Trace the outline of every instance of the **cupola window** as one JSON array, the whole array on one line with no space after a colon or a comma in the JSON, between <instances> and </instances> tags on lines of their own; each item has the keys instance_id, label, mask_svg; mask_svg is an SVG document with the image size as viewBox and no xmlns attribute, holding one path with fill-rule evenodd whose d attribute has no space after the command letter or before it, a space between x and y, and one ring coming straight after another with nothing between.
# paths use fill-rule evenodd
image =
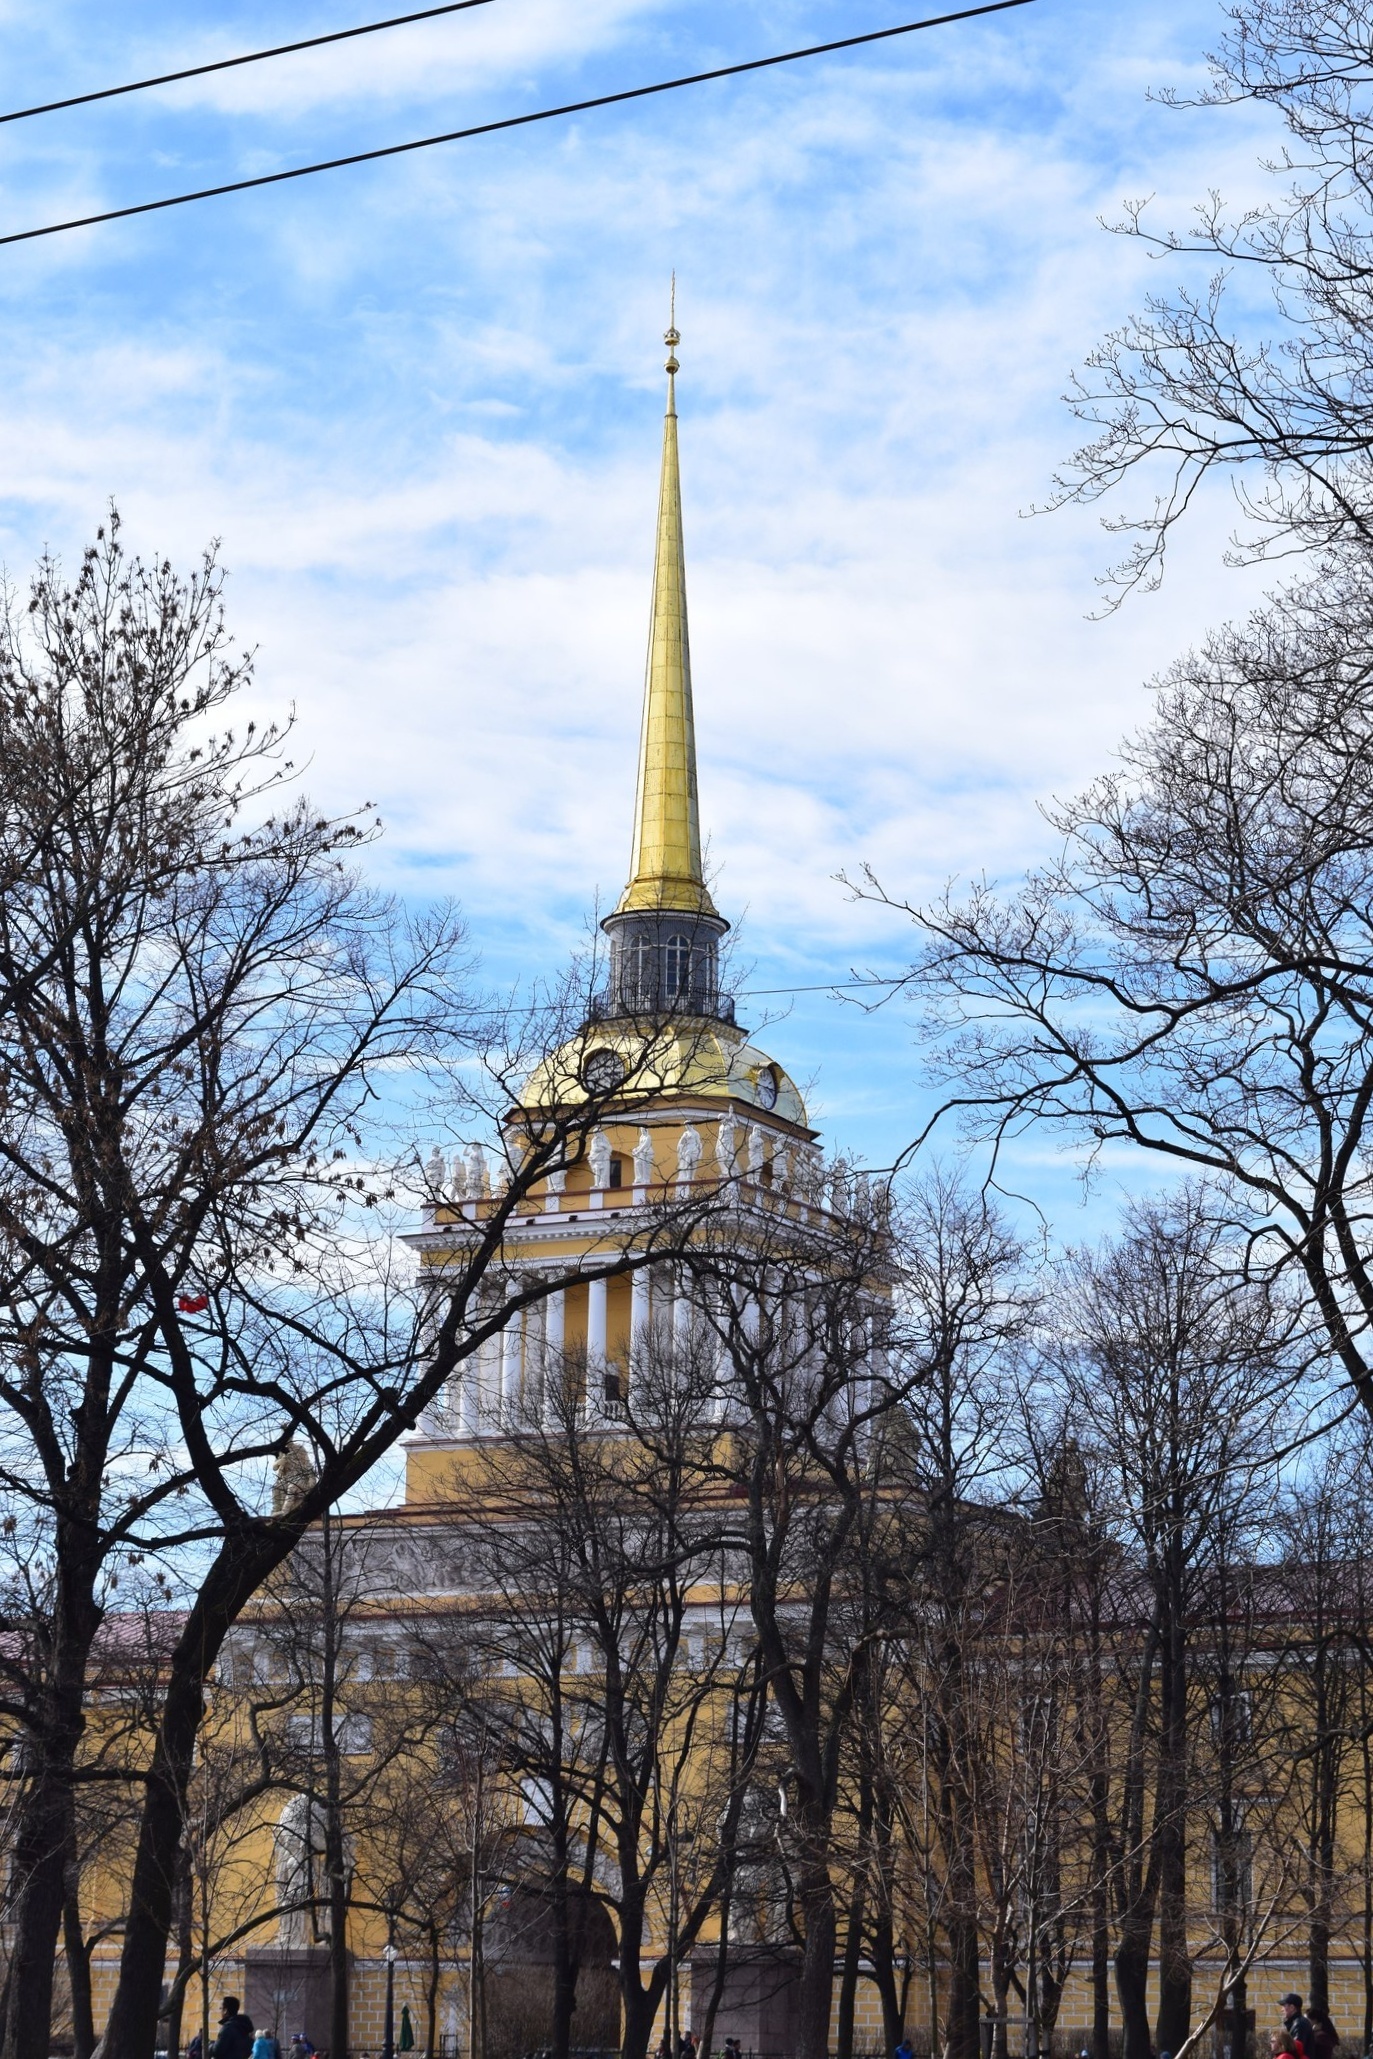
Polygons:
<instances>
[{"instance_id":1,"label":"cupola window","mask_svg":"<svg viewBox=\"0 0 1373 2059\"><path fill-rule=\"evenodd\" d=\"M625 998L630 1007L641 1008L652 1006L654 980L654 944L647 936L639 935L631 941L627 955L628 980Z\"/></svg>"},{"instance_id":2,"label":"cupola window","mask_svg":"<svg viewBox=\"0 0 1373 2059\"><path fill-rule=\"evenodd\" d=\"M665 955L666 993L669 1000L679 999L689 992L691 982L692 962L692 948L690 938L679 933L670 936L667 942Z\"/></svg>"}]
</instances>

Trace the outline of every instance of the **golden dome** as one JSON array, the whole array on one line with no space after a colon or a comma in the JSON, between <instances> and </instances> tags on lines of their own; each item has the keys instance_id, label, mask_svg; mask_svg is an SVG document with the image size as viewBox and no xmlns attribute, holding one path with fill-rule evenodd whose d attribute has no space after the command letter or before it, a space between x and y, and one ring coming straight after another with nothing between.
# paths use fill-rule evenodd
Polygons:
<instances>
[{"instance_id":1,"label":"golden dome","mask_svg":"<svg viewBox=\"0 0 1373 2059\"><path fill-rule=\"evenodd\" d=\"M744 1033L726 1022L691 1019L648 1030L626 1021L591 1024L533 1070L522 1091L521 1105L529 1109L577 1106L595 1093L604 1095L618 1065L624 1085L606 1113L624 1113L659 1100L741 1102L799 1128L809 1128L805 1103L791 1078L766 1053L747 1042Z\"/></svg>"}]
</instances>

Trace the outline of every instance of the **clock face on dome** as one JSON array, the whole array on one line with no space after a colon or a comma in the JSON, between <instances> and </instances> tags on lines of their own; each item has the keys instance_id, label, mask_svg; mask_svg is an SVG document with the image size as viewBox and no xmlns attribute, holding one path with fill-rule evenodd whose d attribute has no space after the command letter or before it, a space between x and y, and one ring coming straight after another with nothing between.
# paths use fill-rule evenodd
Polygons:
<instances>
[{"instance_id":1,"label":"clock face on dome","mask_svg":"<svg viewBox=\"0 0 1373 2059\"><path fill-rule=\"evenodd\" d=\"M760 1071L755 1082L755 1098L759 1106L767 1110L774 1108L778 1097L778 1082L775 1070L769 1066Z\"/></svg>"},{"instance_id":2,"label":"clock face on dome","mask_svg":"<svg viewBox=\"0 0 1373 2059\"><path fill-rule=\"evenodd\" d=\"M624 1079L626 1071L624 1063L616 1052L604 1047L592 1051L585 1060L582 1069L582 1080L588 1091L594 1095L606 1095L614 1092Z\"/></svg>"}]
</instances>

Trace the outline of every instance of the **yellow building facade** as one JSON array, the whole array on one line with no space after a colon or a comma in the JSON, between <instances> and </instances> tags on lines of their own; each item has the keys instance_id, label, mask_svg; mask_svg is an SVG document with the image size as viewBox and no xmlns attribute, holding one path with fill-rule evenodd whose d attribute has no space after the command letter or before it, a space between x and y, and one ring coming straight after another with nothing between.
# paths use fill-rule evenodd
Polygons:
<instances>
[{"instance_id":1,"label":"yellow building facade","mask_svg":"<svg viewBox=\"0 0 1373 2059\"><path fill-rule=\"evenodd\" d=\"M342 1641L368 1659L378 1684L352 1694L362 1704L405 1667L399 1649L417 1624L468 1604L449 1549L467 1504L490 1484L491 1459L511 1433L553 1414L553 1381L574 1377L585 1427L618 1436L632 1367L651 1333L681 1339L691 1308L672 1261L614 1271L675 1212L728 1190L740 1236L787 1224L823 1237L832 1210L817 1136L794 1078L738 1025L720 962L728 927L704 877L688 625L675 388L678 334L671 328L647 658L635 796L625 795L630 857L625 889L604 924L604 975L573 1035L534 1066L499 1135L429 1165L433 1204L408 1241L439 1302L445 1276L500 1201L502 1168L526 1152L544 1114L599 1102L603 1112L576 1152L537 1181L506 1227L494 1295L517 1295L524 1281L562 1280L470 1355L406 1442L404 1504L348 1523L349 1535L368 1535L368 1596L351 1609ZM285 2037L299 2027L324 2044L327 1984L324 1947L293 1920L219 1962L211 1990L245 1994L250 2011ZM376 2053L384 2035L387 1925L375 1907L350 1910L350 2048ZM244 1839L226 1901L280 1894L302 1847L295 1806L264 1805ZM270 1598L239 1627L225 1661L226 1682L270 1688L275 1605ZM469 2051L469 1971L460 1952L443 1962L436 2014L445 2048ZM393 1965L394 2015L407 2006L422 2044L430 1964L402 1950ZM690 2020L690 1968L681 1969L679 2019ZM719 1616L719 1595L699 1595L702 1617ZM199 1984L188 1995L187 2024L199 2020Z\"/></svg>"},{"instance_id":2,"label":"yellow building facade","mask_svg":"<svg viewBox=\"0 0 1373 2059\"><path fill-rule=\"evenodd\" d=\"M691 1299L673 1262L634 1264L672 1210L730 1192L741 1239L787 1225L821 1237L838 1209L802 1095L790 1073L737 1023L721 960L728 929L704 875L682 523L674 329L670 331L649 635L635 796L625 795L630 850L626 886L603 927L604 975L573 1033L533 1068L499 1133L430 1168L431 1207L409 1239L421 1274L441 1301L444 1276L499 1204L502 1168L521 1159L549 1111L598 1105L581 1150L537 1181L505 1227L498 1292L554 1282L467 1358L406 1443L403 1504L346 1522L346 1535L366 1538L366 1583L349 1604L339 1643L356 1721L349 1751L361 1766L378 1744L387 1711L418 1692L406 1659L425 1623L472 1605L454 1549L464 1500L486 1492L492 1456L514 1433L555 1418L572 1368L582 1420L589 1429L618 1436L635 1367L651 1335L680 1336L692 1320ZM213 1894L218 1908L204 1929L225 1936L241 1909L245 1936L219 1953L210 1985L213 2002L233 1991L284 2040L297 2028L327 2042L327 1951L302 1912L249 1930L255 1910L271 1907L316 1865L311 1829L295 1802L272 1794L246 1813L230 1851L206 1852L204 1877L189 1895L191 1930ZM444 2048L469 2053L470 1970L459 1948L426 1957L407 1939L390 1967L396 2027L405 2007L421 2044L431 1999ZM224 1693L207 1726L207 1761L242 1717L243 1689L270 1703L282 1607L271 1595L237 1629L224 1658ZM363 1897L348 1912L351 2051L377 2054L383 2042L388 1981L386 1914ZM1263 1956L1249 1972L1249 1998L1260 2026L1278 2021L1280 1994L1305 1985L1297 1937ZM1331 2006L1337 2022L1353 2024L1363 2015L1363 1971L1338 1943L1332 1961ZM859 1980L854 2042L861 2052L882 2046L882 2020L876 1988ZM1092 2014L1088 1968L1076 1962L1058 2019L1080 2037ZM98 2024L113 1993L116 1949L97 1943L91 1961ZM114 1886L91 1907L88 1930L118 1918ZM182 2021L183 2042L201 2018L202 1990L192 1981ZM691 1969L681 1969L681 2020L692 2017ZM698 1598L703 1623L719 1614L718 1594ZM911 1989L911 2020L924 2013L920 1980ZM724 1409L703 1432L728 1434ZM716 2042L737 2025L722 2017Z\"/></svg>"}]
</instances>

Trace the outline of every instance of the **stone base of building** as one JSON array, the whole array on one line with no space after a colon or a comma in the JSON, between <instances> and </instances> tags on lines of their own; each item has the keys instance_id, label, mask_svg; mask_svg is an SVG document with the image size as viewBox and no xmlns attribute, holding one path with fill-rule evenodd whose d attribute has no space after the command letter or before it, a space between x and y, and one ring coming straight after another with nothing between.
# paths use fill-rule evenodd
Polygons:
<instances>
[{"instance_id":1,"label":"stone base of building","mask_svg":"<svg viewBox=\"0 0 1373 2059\"><path fill-rule=\"evenodd\" d=\"M257 2028L273 2031L284 2049L296 2031L303 2031L317 2044L327 2043L330 2006L329 1956L326 1946L251 1946L244 1955L242 2004Z\"/></svg>"},{"instance_id":2,"label":"stone base of building","mask_svg":"<svg viewBox=\"0 0 1373 2059\"><path fill-rule=\"evenodd\" d=\"M729 2037L737 2038L743 2049L766 2059L788 2059L795 2047L795 2023L801 1973L801 1954L794 1946L730 1946L727 1952L712 2042L717 2053ZM698 2030L704 2024L719 1974L718 1950L697 1948L691 1958L691 2023Z\"/></svg>"}]
</instances>

